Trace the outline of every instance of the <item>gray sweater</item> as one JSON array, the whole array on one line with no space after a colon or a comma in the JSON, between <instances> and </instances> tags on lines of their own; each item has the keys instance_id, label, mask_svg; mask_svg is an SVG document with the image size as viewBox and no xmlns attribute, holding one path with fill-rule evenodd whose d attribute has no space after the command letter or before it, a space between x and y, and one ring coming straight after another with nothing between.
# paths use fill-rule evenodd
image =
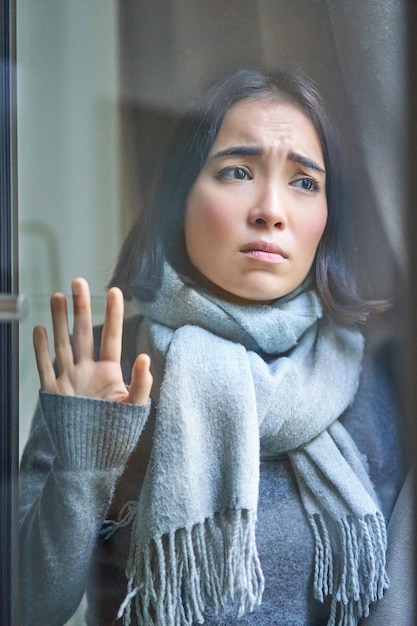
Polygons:
<instances>
[{"instance_id":1,"label":"gray sweater","mask_svg":"<svg viewBox=\"0 0 417 626\"><path fill-rule=\"evenodd\" d=\"M130 543L130 527L121 528L107 541L100 532L106 519L116 519L123 505L130 500L137 500L152 447L153 413L149 406L126 405L93 399L61 396L41 392L30 435L21 461L21 525L20 542L21 608L23 624L33 626L57 626L65 623L76 610L83 594L87 593L88 607L85 622L90 626L110 626L116 619L117 611L126 594L125 565ZM327 623L329 607L314 600L312 594L313 556L313 537L300 500L294 476L287 455L276 458L262 458L257 531L257 545L266 581L262 605L253 613L237 621L232 603L220 617L207 610L206 625L277 626L323 625ZM402 482L395 402L385 350L365 364L359 389L354 405L341 419L368 462L370 474L380 498L383 512L389 518ZM136 351L135 340L141 318L135 317L125 323L122 368L127 384ZM96 332L96 349L99 350L99 328Z\"/></svg>"}]
</instances>

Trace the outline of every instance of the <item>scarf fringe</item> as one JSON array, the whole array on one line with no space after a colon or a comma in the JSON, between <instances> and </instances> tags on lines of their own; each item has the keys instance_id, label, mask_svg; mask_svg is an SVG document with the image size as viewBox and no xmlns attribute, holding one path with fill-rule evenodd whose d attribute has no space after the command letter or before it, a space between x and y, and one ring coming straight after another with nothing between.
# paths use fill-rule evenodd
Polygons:
<instances>
[{"instance_id":1,"label":"scarf fringe","mask_svg":"<svg viewBox=\"0 0 417 626\"><path fill-rule=\"evenodd\" d=\"M385 567L385 555L387 540L385 522L381 513L377 512L362 519L357 519L350 516L337 521L333 521L334 535L330 538L326 523L322 515L317 514L309 516L314 535L315 543L314 597L323 603L328 595L332 595L331 614L327 626L355 626L361 618L368 616L370 605L383 597L383 591L389 587L389 582Z\"/></svg>"},{"instance_id":2,"label":"scarf fringe","mask_svg":"<svg viewBox=\"0 0 417 626\"><path fill-rule=\"evenodd\" d=\"M264 586L264 580L256 548L255 537L256 514L245 510L227 510L211 519L194 525L189 529L183 528L152 539L150 546L138 547L133 540L127 565L128 587L126 597L119 610L118 618L123 618L124 626L131 626L131 610L134 606L137 622L145 626L191 626L196 623L204 623L204 611L209 605L219 614L229 599L236 600L239 617L261 603ZM132 507L121 525L126 525L126 519L132 520ZM136 518L132 530L132 537L136 536Z\"/></svg>"},{"instance_id":3,"label":"scarf fringe","mask_svg":"<svg viewBox=\"0 0 417 626\"><path fill-rule=\"evenodd\" d=\"M103 527L99 533L101 536L103 541L106 541L120 528L130 525L133 521L135 519L137 507L137 501L127 501L120 511L119 516L117 521L108 519L104 521Z\"/></svg>"}]
</instances>

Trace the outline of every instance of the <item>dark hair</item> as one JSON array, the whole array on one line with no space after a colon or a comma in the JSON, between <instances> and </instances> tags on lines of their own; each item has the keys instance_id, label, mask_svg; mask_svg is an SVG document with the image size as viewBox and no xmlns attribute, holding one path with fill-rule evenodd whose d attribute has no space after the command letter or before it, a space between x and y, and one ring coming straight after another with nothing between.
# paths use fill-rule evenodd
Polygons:
<instances>
[{"instance_id":1,"label":"dark hair","mask_svg":"<svg viewBox=\"0 0 417 626\"><path fill-rule=\"evenodd\" d=\"M341 162L338 136L326 110L324 102L314 83L304 75L282 72L268 75L256 70L242 69L221 78L204 93L182 121L172 142L155 188L154 196L138 217L123 246L110 284L120 287L128 300L134 296L147 301L153 298L161 283L163 263L167 259L185 280L192 280L193 270L186 252L184 233L184 216L187 197L209 154L226 113L234 105L244 100L274 100L293 104L303 112L313 123L321 143L326 171L326 193L328 209L327 225L317 250L314 266L315 285L327 312L342 323L355 324L365 321L372 304L361 299L358 294L347 252L353 249L348 240L350 235L342 185Z\"/></svg>"}]
</instances>

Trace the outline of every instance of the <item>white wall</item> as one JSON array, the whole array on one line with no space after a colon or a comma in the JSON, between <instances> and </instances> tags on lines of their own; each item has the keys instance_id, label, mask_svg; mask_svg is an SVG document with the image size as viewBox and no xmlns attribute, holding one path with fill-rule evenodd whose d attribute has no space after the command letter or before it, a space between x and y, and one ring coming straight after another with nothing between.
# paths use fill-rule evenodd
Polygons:
<instances>
[{"instance_id":1,"label":"white wall","mask_svg":"<svg viewBox=\"0 0 417 626\"><path fill-rule=\"evenodd\" d=\"M37 393L38 383L32 348L32 329L35 323L49 323L49 296L54 290L68 293L72 278L82 275L89 280L95 308L101 312L106 284L111 274L120 244L119 185L117 15L115 2L110 0L17 0L17 78L18 124L19 269L20 291L27 296L30 310L29 318L21 324L20 347L20 365L21 442L25 440Z\"/></svg>"}]
</instances>

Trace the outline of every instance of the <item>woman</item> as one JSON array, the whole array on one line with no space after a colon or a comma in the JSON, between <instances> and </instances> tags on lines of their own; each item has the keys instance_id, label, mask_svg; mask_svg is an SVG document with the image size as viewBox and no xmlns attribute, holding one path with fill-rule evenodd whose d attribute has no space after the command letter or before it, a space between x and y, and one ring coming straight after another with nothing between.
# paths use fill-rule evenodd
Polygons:
<instances>
[{"instance_id":1,"label":"woman","mask_svg":"<svg viewBox=\"0 0 417 626\"><path fill-rule=\"evenodd\" d=\"M155 196L128 236L112 280L102 332L91 328L88 286L81 278L73 281L74 321L73 344L69 337L65 298L57 293L51 299L57 374L51 363L45 329L36 327L34 341L41 383L40 404L22 462L21 566L23 619L26 624L63 624L74 611L86 590L88 602L86 624L204 624L357 624L389 585L385 570L386 526L401 480L394 426L393 397L379 364L362 364L363 338L355 326L364 322L371 306L358 296L349 262L336 137L316 88L306 78L283 74L271 78L253 70L240 70L212 85L180 128L157 185ZM140 315L123 322L123 295L136 301Z\"/></svg>"}]
</instances>

